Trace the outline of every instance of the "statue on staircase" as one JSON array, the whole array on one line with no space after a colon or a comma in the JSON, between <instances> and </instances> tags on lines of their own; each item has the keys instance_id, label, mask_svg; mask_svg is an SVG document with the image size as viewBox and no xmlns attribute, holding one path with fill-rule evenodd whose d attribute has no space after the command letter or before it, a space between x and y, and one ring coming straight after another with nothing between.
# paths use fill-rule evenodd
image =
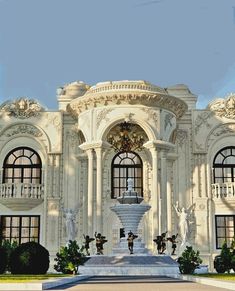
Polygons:
<instances>
[{"instance_id":1,"label":"statue on staircase","mask_svg":"<svg viewBox=\"0 0 235 291\"><path fill-rule=\"evenodd\" d=\"M132 231L129 231L127 239L128 243L128 248L130 252L130 254L133 254L134 243L134 239L137 238L138 238L138 236L133 234Z\"/></svg>"},{"instance_id":2,"label":"statue on staircase","mask_svg":"<svg viewBox=\"0 0 235 291\"><path fill-rule=\"evenodd\" d=\"M103 247L104 243L108 242L109 241L105 239L106 237L101 235L101 233L96 234L98 233L96 232L95 231L95 235L94 235L96 239L96 245L97 251L97 255L103 255Z\"/></svg>"},{"instance_id":3,"label":"statue on staircase","mask_svg":"<svg viewBox=\"0 0 235 291\"><path fill-rule=\"evenodd\" d=\"M178 232L176 235L172 235L172 236L167 238L167 240L171 242L172 244L172 250L171 255L175 255L175 253L177 246L178 241L176 241L178 234Z\"/></svg>"},{"instance_id":4,"label":"statue on staircase","mask_svg":"<svg viewBox=\"0 0 235 291\"><path fill-rule=\"evenodd\" d=\"M158 236L156 236L156 239L152 240L156 243L157 247L158 254L164 254L164 253L166 249L166 243L167 241L166 237L167 231Z\"/></svg>"},{"instance_id":5,"label":"statue on staircase","mask_svg":"<svg viewBox=\"0 0 235 291\"><path fill-rule=\"evenodd\" d=\"M90 253L89 251L90 245L89 247L90 242L94 241L95 239L94 238L90 238L89 235L86 235L86 237L83 233L84 241L85 239L84 243L84 247L86 251L88 257L89 255L90 257Z\"/></svg>"}]
</instances>

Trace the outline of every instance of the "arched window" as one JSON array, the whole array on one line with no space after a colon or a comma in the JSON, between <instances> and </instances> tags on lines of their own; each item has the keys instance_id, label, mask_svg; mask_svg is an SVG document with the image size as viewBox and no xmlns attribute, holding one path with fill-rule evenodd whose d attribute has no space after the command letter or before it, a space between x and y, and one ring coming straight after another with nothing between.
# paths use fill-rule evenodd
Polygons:
<instances>
[{"instance_id":1,"label":"arched window","mask_svg":"<svg viewBox=\"0 0 235 291\"><path fill-rule=\"evenodd\" d=\"M41 160L38 154L33 149L26 147L20 147L11 151L6 157L3 164L3 183L26 183L41 184L42 169L42 165Z\"/></svg>"},{"instance_id":2,"label":"arched window","mask_svg":"<svg viewBox=\"0 0 235 291\"><path fill-rule=\"evenodd\" d=\"M138 192L139 194L143 196L143 177L142 179L143 173L142 175L143 171L142 161L138 154L134 152L120 152L116 155L115 155L112 161L112 189L111 196L112 198L116 198L121 195L123 191L127 190L127 179L129 178L133 179L134 183L134 190Z\"/></svg>"},{"instance_id":3,"label":"arched window","mask_svg":"<svg viewBox=\"0 0 235 291\"><path fill-rule=\"evenodd\" d=\"M228 147L224 148L217 153L214 159L213 164L213 177L214 183L218 183L235 182L235 147L230 146L232 147Z\"/></svg>"}]
</instances>

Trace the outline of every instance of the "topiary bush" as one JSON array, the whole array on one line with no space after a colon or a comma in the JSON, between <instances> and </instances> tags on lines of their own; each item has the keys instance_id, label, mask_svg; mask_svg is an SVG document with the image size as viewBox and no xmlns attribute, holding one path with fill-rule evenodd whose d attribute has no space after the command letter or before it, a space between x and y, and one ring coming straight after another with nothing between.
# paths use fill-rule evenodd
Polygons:
<instances>
[{"instance_id":1,"label":"topiary bush","mask_svg":"<svg viewBox=\"0 0 235 291\"><path fill-rule=\"evenodd\" d=\"M2 274L6 271L7 265L7 253L5 248L1 247L0 248L0 274Z\"/></svg>"},{"instance_id":2,"label":"topiary bush","mask_svg":"<svg viewBox=\"0 0 235 291\"><path fill-rule=\"evenodd\" d=\"M201 252L197 251L195 252L191 246L187 246L183 253L182 254L177 260L179 264L179 269L182 274L193 274L195 270L202 262L201 258L199 257L200 253Z\"/></svg>"},{"instance_id":3,"label":"topiary bush","mask_svg":"<svg viewBox=\"0 0 235 291\"><path fill-rule=\"evenodd\" d=\"M38 243L34 242L28 242L20 245L11 253L10 262L10 269L12 274L45 274L47 271L49 267L49 253L46 248L45 248Z\"/></svg>"},{"instance_id":4,"label":"topiary bush","mask_svg":"<svg viewBox=\"0 0 235 291\"><path fill-rule=\"evenodd\" d=\"M80 248L76 241L72 241L70 240L68 244L68 246L62 247L61 247L60 251L56 255L55 261L58 262L54 265L54 269L58 272L61 272L65 274L77 274L79 265L83 265L84 263L88 258L85 256L84 251L84 247Z\"/></svg>"}]
</instances>

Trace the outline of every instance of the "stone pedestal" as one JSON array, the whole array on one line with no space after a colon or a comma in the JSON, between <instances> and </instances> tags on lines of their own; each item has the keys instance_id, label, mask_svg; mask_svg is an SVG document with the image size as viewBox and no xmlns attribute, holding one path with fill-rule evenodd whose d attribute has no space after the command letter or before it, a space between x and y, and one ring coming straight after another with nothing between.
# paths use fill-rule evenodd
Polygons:
<instances>
[{"instance_id":1,"label":"stone pedestal","mask_svg":"<svg viewBox=\"0 0 235 291\"><path fill-rule=\"evenodd\" d=\"M139 196L138 193L132 190L132 183L131 179L128 179L128 190L123 192L121 197L116 198L120 204L115 205L110 208L112 211L116 213L121 222L125 232L125 237L120 239L120 241L113 249L113 254L129 254L128 245L127 239L128 237L128 233L131 232L135 235L139 234L138 233L138 227L141 220L143 216L151 207L151 206L145 204L141 204L143 197ZM144 243L141 242L141 238L134 239L134 253L137 254L143 254L143 253L147 254L148 250L145 248Z\"/></svg>"}]
</instances>

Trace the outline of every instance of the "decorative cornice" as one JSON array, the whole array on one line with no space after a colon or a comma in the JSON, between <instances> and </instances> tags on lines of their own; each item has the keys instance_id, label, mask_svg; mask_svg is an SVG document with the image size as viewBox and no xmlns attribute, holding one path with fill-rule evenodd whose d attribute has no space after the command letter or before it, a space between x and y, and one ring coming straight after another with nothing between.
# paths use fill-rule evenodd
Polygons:
<instances>
[{"instance_id":1,"label":"decorative cornice","mask_svg":"<svg viewBox=\"0 0 235 291\"><path fill-rule=\"evenodd\" d=\"M41 111L44 111L44 108L35 100L23 97L12 101L7 101L0 106L0 110L5 112L10 116L12 116L19 119L24 119L37 116L39 115Z\"/></svg>"},{"instance_id":2,"label":"decorative cornice","mask_svg":"<svg viewBox=\"0 0 235 291\"><path fill-rule=\"evenodd\" d=\"M225 98L226 99L219 98L213 101L208 105L208 109L214 112L216 116L223 117L230 119L235 119L235 93L232 93Z\"/></svg>"},{"instance_id":3,"label":"decorative cornice","mask_svg":"<svg viewBox=\"0 0 235 291\"><path fill-rule=\"evenodd\" d=\"M92 87L87 92L84 96L74 99L67 107L67 111L71 113L75 117L82 112L96 107L100 107L107 106L124 104L133 105L142 105L150 107L158 107L163 108L172 112L179 118L185 113L187 109L187 105L184 101L177 98L168 94L166 90L156 86L150 84L143 81L132 81L134 82L126 81L114 82L106 84Z\"/></svg>"}]
</instances>

